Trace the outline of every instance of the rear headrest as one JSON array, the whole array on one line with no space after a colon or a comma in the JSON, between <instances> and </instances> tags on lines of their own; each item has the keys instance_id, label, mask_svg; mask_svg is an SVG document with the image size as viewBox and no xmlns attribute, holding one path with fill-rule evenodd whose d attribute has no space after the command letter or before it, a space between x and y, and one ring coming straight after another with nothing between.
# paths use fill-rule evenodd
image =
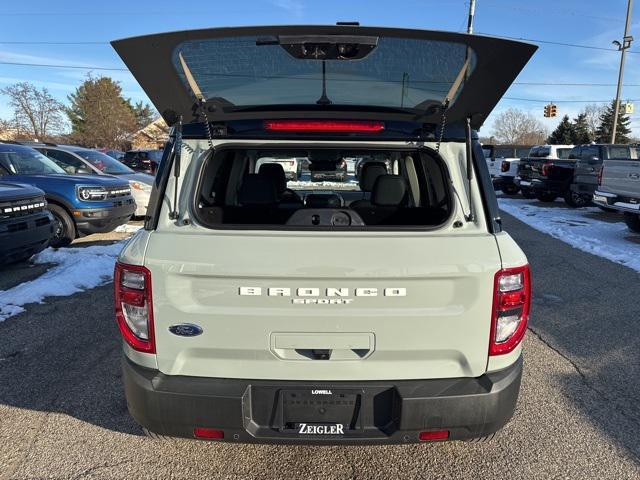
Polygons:
<instances>
[{"instance_id":1,"label":"rear headrest","mask_svg":"<svg viewBox=\"0 0 640 480\"><path fill-rule=\"evenodd\" d=\"M270 179L273 183L275 187L278 194L282 194L286 190L287 186L287 182L285 173L282 165L275 163L263 163L259 168L258 174L266 177Z\"/></svg>"},{"instance_id":2,"label":"rear headrest","mask_svg":"<svg viewBox=\"0 0 640 480\"><path fill-rule=\"evenodd\" d=\"M401 206L406 203L407 195L407 184L405 178L397 175L389 175L385 174L378 177L373 187L371 197L371 204L378 206Z\"/></svg>"},{"instance_id":3,"label":"rear headrest","mask_svg":"<svg viewBox=\"0 0 640 480\"><path fill-rule=\"evenodd\" d=\"M340 197L336 194L308 194L305 198L305 203L306 207L313 208L338 208L342 207L342 202Z\"/></svg>"},{"instance_id":4,"label":"rear headrest","mask_svg":"<svg viewBox=\"0 0 640 480\"><path fill-rule=\"evenodd\" d=\"M363 165L361 173L359 179L359 184L361 191L366 192L371 192L376 181L379 176L387 174L387 170L384 163L376 162L368 162Z\"/></svg>"},{"instance_id":5,"label":"rear headrest","mask_svg":"<svg viewBox=\"0 0 640 480\"><path fill-rule=\"evenodd\" d=\"M274 184L270 178L256 174L250 174L245 177L238 194L238 203L242 205L271 205L276 204L278 199L276 189Z\"/></svg>"}]
</instances>

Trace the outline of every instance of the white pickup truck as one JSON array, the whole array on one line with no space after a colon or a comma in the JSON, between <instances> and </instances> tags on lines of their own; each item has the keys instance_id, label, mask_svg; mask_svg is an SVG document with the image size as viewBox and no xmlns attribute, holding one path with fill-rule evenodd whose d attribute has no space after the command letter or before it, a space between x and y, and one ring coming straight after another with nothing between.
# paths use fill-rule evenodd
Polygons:
<instances>
[{"instance_id":1,"label":"white pickup truck","mask_svg":"<svg viewBox=\"0 0 640 480\"><path fill-rule=\"evenodd\" d=\"M514 184L513 179L516 175L519 159L528 156L531 148L530 146L522 145L483 145L482 148L487 162L487 166L491 176L495 190L502 190L505 194L514 195L518 193L518 187Z\"/></svg>"},{"instance_id":2,"label":"white pickup truck","mask_svg":"<svg viewBox=\"0 0 640 480\"><path fill-rule=\"evenodd\" d=\"M598 186L594 194L593 202L600 206L610 209L614 209L623 213L627 225L633 232L640 232L640 164L639 153L637 149L632 149L632 158L624 159L609 159L605 160L599 177Z\"/></svg>"}]
</instances>

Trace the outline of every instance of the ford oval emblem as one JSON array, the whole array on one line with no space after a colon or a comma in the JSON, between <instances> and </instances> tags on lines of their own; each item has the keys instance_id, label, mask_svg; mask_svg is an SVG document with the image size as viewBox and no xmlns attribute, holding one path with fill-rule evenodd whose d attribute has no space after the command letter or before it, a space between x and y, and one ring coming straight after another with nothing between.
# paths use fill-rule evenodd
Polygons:
<instances>
[{"instance_id":1,"label":"ford oval emblem","mask_svg":"<svg viewBox=\"0 0 640 480\"><path fill-rule=\"evenodd\" d=\"M197 336L203 333L203 329L199 326L194 324L189 324L185 323L183 324L179 324L170 326L169 329L170 332L176 335L186 337L190 337Z\"/></svg>"}]
</instances>

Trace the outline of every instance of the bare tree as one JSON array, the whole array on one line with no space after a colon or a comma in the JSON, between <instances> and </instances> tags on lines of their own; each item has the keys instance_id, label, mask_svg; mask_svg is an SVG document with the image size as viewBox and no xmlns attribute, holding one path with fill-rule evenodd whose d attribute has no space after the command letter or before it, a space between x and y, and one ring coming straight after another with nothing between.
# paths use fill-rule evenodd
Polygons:
<instances>
[{"instance_id":1,"label":"bare tree","mask_svg":"<svg viewBox=\"0 0 640 480\"><path fill-rule=\"evenodd\" d=\"M500 143L532 145L544 143L548 135L548 132L544 125L531 114L515 108L510 108L497 115L493 125L494 135Z\"/></svg>"},{"instance_id":2,"label":"bare tree","mask_svg":"<svg viewBox=\"0 0 640 480\"><path fill-rule=\"evenodd\" d=\"M590 104L585 106L583 112L586 115L587 127L590 139L595 139L597 130L600 125L600 118L607 105Z\"/></svg>"},{"instance_id":3,"label":"bare tree","mask_svg":"<svg viewBox=\"0 0 640 480\"><path fill-rule=\"evenodd\" d=\"M20 82L13 85L6 87L0 91L9 98L9 104L14 110L14 125L17 130L22 131L36 139L45 140L61 132L65 126L64 117L64 105L49 94L46 88L38 89L32 84L25 82Z\"/></svg>"}]
</instances>

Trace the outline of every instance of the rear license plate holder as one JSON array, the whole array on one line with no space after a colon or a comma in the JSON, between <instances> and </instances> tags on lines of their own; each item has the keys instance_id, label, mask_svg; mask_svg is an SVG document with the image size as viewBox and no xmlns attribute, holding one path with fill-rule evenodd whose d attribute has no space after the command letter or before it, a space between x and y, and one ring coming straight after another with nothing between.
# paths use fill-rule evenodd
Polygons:
<instances>
[{"instance_id":1,"label":"rear license plate holder","mask_svg":"<svg viewBox=\"0 0 640 480\"><path fill-rule=\"evenodd\" d=\"M294 433L304 435L337 436L344 434L360 432L362 428L362 405L364 393L362 390L308 389L295 389L293 390L281 390L279 402L281 411L281 432Z\"/></svg>"}]
</instances>

